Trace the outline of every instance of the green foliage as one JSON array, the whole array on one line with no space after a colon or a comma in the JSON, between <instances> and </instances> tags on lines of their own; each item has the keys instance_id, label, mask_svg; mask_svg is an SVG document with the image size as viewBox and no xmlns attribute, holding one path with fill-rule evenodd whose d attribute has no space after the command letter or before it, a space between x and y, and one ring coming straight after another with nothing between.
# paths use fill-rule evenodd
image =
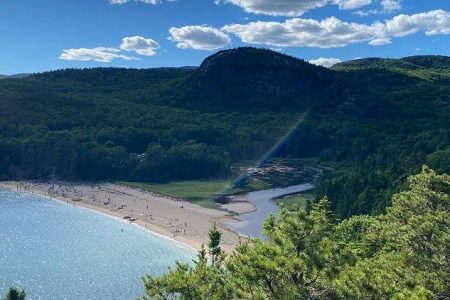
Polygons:
<instances>
[{"instance_id":1,"label":"green foliage","mask_svg":"<svg viewBox=\"0 0 450 300\"><path fill-rule=\"evenodd\" d=\"M394 196L392 206L388 209L386 214L373 219L373 224L365 230L363 238L365 254L359 255L357 264L345 266L337 281L340 285L338 291L341 296L382 298L393 297L400 299L429 299L448 298L450 289L450 263L448 259L450 248L450 179L448 175L438 175L429 168L423 167L422 173L409 179L409 189Z\"/></svg>"},{"instance_id":2,"label":"green foliage","mask_svg":"<svg viewBox=\"0 0 450 300\"><path fill-rule=\"evenodd\" d=\"M450 263L448 257L450 248L450 176L437 174L427 167L423 167L422 172L409 178L409 188L393 197L392 205L385 214L377 216L356 216L340 222L331 213L328 199L324 198L315 204L310 212L300 209L293 211L282 210L278 218L271 216L265 221L264 230L267 240L253 239L238 246L233 254L213 264L208 264L205 249L200 252L198 261L192 266L179 264L176 269L160 277L145 276L145 294L143 299L446 299L450 297ZM217 234L212 234L211 246L217 246Z\"/></svg>"},{"instance_id":3,"label":"green foliage","mask_svg":"<svg viewBox=\"0 0 450 300\"><path fill-rule=\"evenodd\" d=\"M198 255L198 259L193 266L186 264L177 263L176 268L167 274L160 277L146 276L143 279L145 287L145 294L141 299L167 300L172 299L215 299L215 300L235 298L237 295L233 289L234 284L230 284L233 279L229 276L229 272L223 264L225 255L219 247L221 234L215 225L209 232L210 237L209 250L211 257L211 265L208 261L207 252L203 245Z\"/></svg>"},{"instance_id":4,"label":"green foliage","mask_svg":"<svg viewBox=\"0 0 450 300\"><path fill-rule=\"evenodd\" d=\"M26 294L24 290L20 290L13 287L10 287L8 292L5 298L3 299L8 300L25 300L26 296Z\"/></svg>"},{"instance_id":5,"label":"green foliage","mask_svg":"<svg viewBox=\"0 0 450 300\"><path fill-rule=\"evenodd\" d=\"M431 154L427 156L427 161L428 165L434 169L435 169L440 172L450 173L450 148L448 148L449 149L435 151Z\"/></svg>"},{"instance_id":6,"label":"green foliage","mask_svg":"<svg viewBox=\"0 0 450 300\"><path fill-rule=\"evenodd\" d=\"M218 229L216 225L214 225L210 230L208 234L209 236L209 242L208 246L210 250L209 251L210 257L211 255L211 260L212 266L216 265L219 261L220 263L222 251L220 247L221 235L222 235Z\"/></svg>"},{"instance_id":7,"label":"green foliage","mask_svg":"<svg viewBox=\"0 0 450 300\"><path fill-rule=\"evenodd\" d=\"M307 193L301 193L303 194L298 194L285 197L278 200L277 199L277 204L281 207L282 207L288 210L295 210L301 208L303 208L308 211L311 209L307 209L307 207L311 208L311 203L315 200L315 196L313 194Z\"/></svg>"}]
</instances>

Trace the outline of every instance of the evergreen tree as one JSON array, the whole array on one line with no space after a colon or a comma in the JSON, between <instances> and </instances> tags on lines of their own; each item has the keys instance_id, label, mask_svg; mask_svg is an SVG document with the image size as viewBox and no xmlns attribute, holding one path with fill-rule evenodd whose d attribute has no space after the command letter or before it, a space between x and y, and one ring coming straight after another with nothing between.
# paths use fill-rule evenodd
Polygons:
<instances>
[{"instance_id":1,"label":"evergreen tree","mask_svg":"<svg viewBox=\"0 0 450 300\"><path fill-rule=\"evenodd\" d=\"M222 251L220 247L221 235L222 235L215 224L210 230L208 234L209 236L209 253L211 256L211 262L214 267L216 263L220 258Z\"/></svg>"},{"instance_id":2,"label":"evergreen tree","mask_svg":"<svg viewBox=\"0 0 450 300\"><path fill-rule=\"evenodd\" d=\"M8 292L5 298L5 300L25 300L26 294L24 290L20 290L14 287L10 287Z\"/></svg>"},{"instance_id":3,"label":"evergreen tree","mask_svg":"<svg viewBox=\"0 0 450 300\"><path fill-rule=\"evenodd\" d=\"M271 215L264 224L264 230L267 240L252 239L240 245L231 256L225 257L219 249L220 237L215 226L210 231L210 254L224 258L216 259L214 264L208 264L205 249L200 252L198 261L192 265L177 264L176 269L160 277L145 276L145 294L143 299L450 299L450 262L448 258L450 251L450 176L437 174L427 167L423 167L422 172L409 178L409 188L393 197L392 205L385 214L378 216L356 216L340 222L330 213L329 200L325 198L314 204L310 212L303 210L289 211L282 209L277 219Z\"/></svg>"}]
</instances>

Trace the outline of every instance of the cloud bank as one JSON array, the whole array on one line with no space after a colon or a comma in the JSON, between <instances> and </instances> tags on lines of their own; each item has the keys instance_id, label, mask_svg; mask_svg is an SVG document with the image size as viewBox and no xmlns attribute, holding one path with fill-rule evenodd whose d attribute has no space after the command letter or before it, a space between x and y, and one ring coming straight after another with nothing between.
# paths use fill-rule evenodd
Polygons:
<instances>
[{"instance_id":1,"label":"cloud bank","mask_svg":"<svg viewBox=\"0 0 450 300\"><path fill-rule=\"evenodd\" d=\"M384 45L390 43L392 38L407 36L419 32L423 32L427 35L439 35L450 34L450 13L443 10L436 10L412 15L399 15L389 20L382 22L375 22L371 24L363 24L343 21L335 17L331 17L320 21L309 19L295 18L289 19L284 22L267 22L259 21L246 24L233 24L222 27L222 30L235 35L241 39L243 43L252 44L267 45L271 47L314 47L325 48L342 47L356 43L367 42L372 45L377 46Z\"/></svg>"}]
</instances>

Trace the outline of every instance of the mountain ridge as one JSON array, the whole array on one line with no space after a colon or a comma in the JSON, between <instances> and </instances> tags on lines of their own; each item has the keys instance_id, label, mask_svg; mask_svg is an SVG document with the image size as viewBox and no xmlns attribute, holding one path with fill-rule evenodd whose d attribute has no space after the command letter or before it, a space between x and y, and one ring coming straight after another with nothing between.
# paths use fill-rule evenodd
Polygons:
<instances>
[{"instance_id":1,"label":"mountain ridge","mask_svg":"<svg viewBox=\"0 0 450 300\"><path fill-rule=\"evenodd\" d=\"M410 56L397 59L381 58L375 58L377 57L352 60L334 65L331 69L337 71L346 71L361 72L375 70L389 71L424 80L450 80L450 57L437 55L424 55L420 56Z\"/></svg>"}]
</instances>

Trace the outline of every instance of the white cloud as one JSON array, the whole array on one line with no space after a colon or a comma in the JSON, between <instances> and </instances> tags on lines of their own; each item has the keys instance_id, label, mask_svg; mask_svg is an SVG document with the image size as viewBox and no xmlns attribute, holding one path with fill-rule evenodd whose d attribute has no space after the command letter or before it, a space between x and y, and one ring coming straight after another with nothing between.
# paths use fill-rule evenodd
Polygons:
<instances>
[{"instance_id":1,"label":"white cloud","mask_svg":"<svg viewBox=\"0 0 450 300\"><path fill-rule=\"evenodd\" d=\"M334 0L334 4L338 5L340 9L346 10L350 10L360 8L364 6L370 5L372 2L372 0Z\"/></svg>"},{"instance_id":2,"label":"white cloud","mask_svg":"<svg viewBox=\"0 0 450 300\"><path fill-rule=\"evenodd\" d=\"M275 0L277 1L269 0L226 0L223 2L233 4L243 8L246 12L259 14L263 14L275 16L290 16L290 17L302 15L302 14L311 9L322 7L328 4L329 0L306 0L302 1L294 0Z\"/></svg>"},{"instance_id":3,"label":"white cloud","mask_svg":"<svg viewBox=\"0 0 450 300\"><path fill-rule=\"evenodd\" d=\"M373 9L366 11L362 11L360 10L353 13L362 17L370 15L381 14L390 14L402 8L401 3L404 0L382 0L379 2L380 6L379 8Z\"/></svg>"},{"instance_id":4,"label":"white cloud","mask_svg":"<svg viewBox=\"0 0 450 300\"><path fill-rule=\"evenodd\" d=\"M371 24L366 24L345 22L333 17L328 18L320 21L309 19L295 18L289 19L284 22L267 22L259 21L246 24L233 24L225 26L221 29L226 32L231 33L237 36L245 43L252 44L267 45L271 47L318 47L322 48L343 47L355 43L368 42L373 45L378 45L389 43L391 38L407 36L422 31L429 35L450 34L450 13L443 10L437 10L413 15L399 15L391 19L384 22L375 22Z\"/></svg>"},{"instance_id":5,"label":"white cloud","mask_svg":"<svg viewBox=\"0 0 450 300\"><path fill-rule=\"evenodd\" d=\"M342 62L340 59L336 58L326 58L322 57L317 59L311 60L309 60L309 63L329 68L330 67L338 63Z\"/></svg>"},{"instance_id":6,"label":"white cloud","mask_svg":"<svg viewBox=\"0 0 450 300\"><path fill-rule=\"evenodd\" d=\"M125 51L135 51L137 54L145 56L152 56L156 54L156 50L160 47L158 43L152 39L146 38L139 36L134 36L132 37L127 37L123 39L119 49L121 49Z\"/></svg>"},{"instance_id":7,"label":"white cloud","mask_svg":"<svg viewBox=\"0 0 450 300\"><path fill-rule=\"evenodd\" d=\"M369 42L370 45L375 46L379 46L391 44L392 42L390 38L376 38L378 39L374 39Z\"/></svg>"},{"instance_id":8,"label":"white cloud","mask_svg":"<svg viewBox=\"0 0 450 300\"><path fill-rule=\"evenodd\" d=\"M376 9L371 9L373 10L365 11L359 10L355 12L351 13L354 15L357 15L361 17L365 17L373 14L379 14L380 12L380 10Z\"/></svg>"},{"instance_id":9,"label":"white cloud","mask_svg":"<svg viewBox=\"0 0 450 300\"><path fill-rule=\"evenodd\" d=\"M386 12L390 12L401 9L401 4L402 0L382 0L381 2L382 10Z\"/></svg>"},{"instance_id":10,"label":"white cloud","mask_svg":"<svg viewBox=\"0 0 450 300\"><path fill-rule=\"evenodd\" d=\"M177 47L181 49L187 49L189 48L197 50L216 50L224 47L228 45L231 41L228 35L218 29L212 27L204 26L186 26L180 28L172 27L169 31L170 35L169 39L177 43Z\"/></svg>"},{"instance_id":11,"label":"white cloud","mask_svg":"<svg viewBox=\"0 0 450 300\"><path fill-rule=\"evenodd\" d=\"M262 14L274 16L283 16L292 17L299 16L312 9L323 7L327 5L338 5L340 9L344 9L345 10L359 8L371 4L373 0L224 0L220 1L216 0L216 4L221 2L233 4L242 8L249 13Z\"/></svg>"},{"instance_id":12,"label":"white cloud","mask_svg":"<svg viewBox=\"0 0 450 300\"><path fill-rule=\"evenodd\" d=\"M62 60L75 61L85 61L110 62L115 59L132 60L140 60L139 58L123 54L123 51L133 51L142 56L152 56L156 54L156 50L160 47L158 43L152 39L139 36L135 36L131 37L126 37L122 39L122 42L119 48L111 47L81 48L64 49L59 58ZM120 1L122 0L115 0Z\"/></svg>"},{"instance_id":13,"label":"white cloud","mask_svg":"<svg viewBox=\"0 0 450 300\"><path fill-rule=\"evenodd\" d=\"M400 37L408 35L413 34L419 31L424 31L426 35L443 35L450 34L450 12L442 10L437 10L428 12L411 15L399 15L390 20L386 22L386 28L387 32L393 36Z\"/></svg>"},{"instance_id":14,"label":"white cloud","mask_svg":"<svg viewBox=\"0 0 450 300\"><path fill-rule=\"evenodd\" d=\"M238 24L227 25L222 29L228 32L237 35L243 42L251 44L259 44L268 45L274 47L319 47L323 48L342 47L355 42L370 40L380 31L384 31L384 25L380 23L375 23L371 25L344 22L334 17L330 17L321 21L317 21L312 19L304 19L296 18L287 20L283 23L275 22L265 22L259 21L242 25Z\"/></svg>"},{"instance_id":15,"label":"white cloud","mask_svg":"<svg viewBox=\"0 0 450 300\"><path fill-rule=\"evenodd\" d=\"M284 53L284 50L281 48L271 48L269 49L275 52Z\"/></svg>"},{"instance_id":16,"label":"white cloud","mask_svg":"<svg viewBox=\"0 0 450 300\"><path fill-rule=\"evenodd\" d=\"M65 49L59 58L62 60L73 61L88 61L105 62L110 62L115 59L133 60L137 60L137 58L121 54L119 54L120 50L113 48L99 47L94 48L79 48Z\"/></svg>"}]
</instances>

